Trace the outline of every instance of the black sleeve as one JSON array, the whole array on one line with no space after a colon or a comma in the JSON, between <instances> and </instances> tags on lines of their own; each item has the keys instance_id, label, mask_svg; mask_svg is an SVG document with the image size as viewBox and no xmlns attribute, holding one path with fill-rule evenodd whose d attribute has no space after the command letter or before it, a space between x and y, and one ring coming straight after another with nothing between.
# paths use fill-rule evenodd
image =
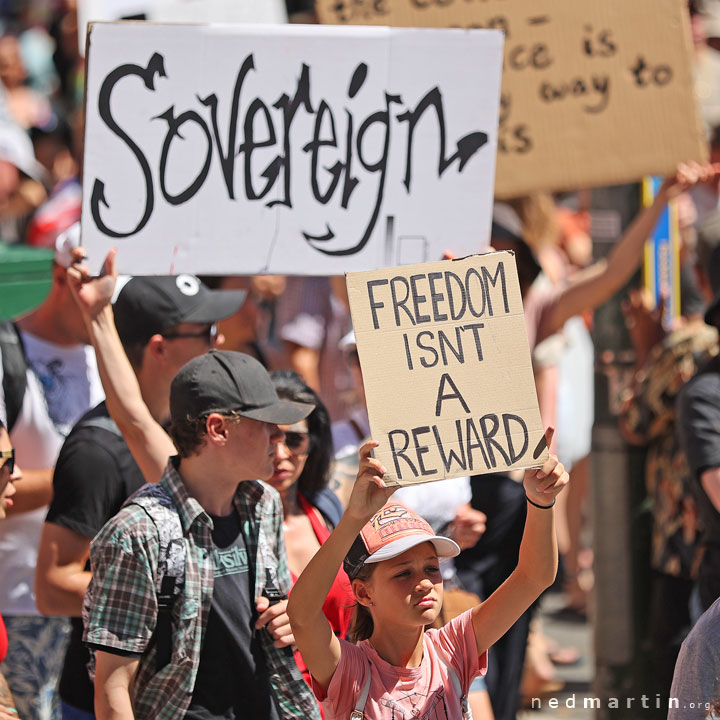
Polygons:
<instances>
[{"instance_id":1,"label":"black sleeve","mask_svg":"<svg viewBox=\"0 0 720 720\"><path fill-rule=\"evenodd\" d=\"M684 451L693 476L697 478L706 469L720 467L720 384L711 372L698 377L683 389L678 397L677 410L677 428L681 445Z\"/></svg>"},{"instance_id":2,"label":"black sleeve","mask_svg":"<svg viewBox=\"0 0 720 720\"><path fill-rule=\"evenodd\" d=\"M68 437L60 452L53 476L53 498L45 521L67 528L92 539L102 527L114 514L124 499L122 478L115 458L102 443L99 433L91 440L81 434Z\"/></svg>"}]
</instances>

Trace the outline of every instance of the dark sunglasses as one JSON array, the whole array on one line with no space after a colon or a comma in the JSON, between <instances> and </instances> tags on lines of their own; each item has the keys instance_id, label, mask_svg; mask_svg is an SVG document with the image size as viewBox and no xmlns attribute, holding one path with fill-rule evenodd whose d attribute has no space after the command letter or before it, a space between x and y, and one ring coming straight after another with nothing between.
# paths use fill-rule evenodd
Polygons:
<instances>
[{"instance_id":1,"label":"dark sunglasses","mask_svg":"<svg viewBox=\"0 0 720 720\"><path fill-rule=\"evenodd\" d=\"M167 339L188 338L204 338L208 345L213 345L218 337L218 328L216 323L214 323L200 331L191 333L189 332L184 333L180 332L170 333L171 332L162 333L162 337Z\"/></svg>"},{"instance_id":2,"label":"dark sunglasses","mask_svg":"<svg viewBox=\"0 0 720 720\"><path fill-rule=\"evenodd\" d=\"M8 469L10 475L12 475L14 471L15 467L15 449L13 448L9 450L0 451L0 458L5 458L6 460L0 467L0 469L4 468Z\"/></svg>"},{"instance_id":3,"label":"dark sunglasses","mask_svg":"<svg viewBox=\"0 0 720 720\"><path fill-rule=\"evenodd\" d=\"M285 438L284 443L288 449L290 451L295 454L305 454L309 451L310 441L309 434L304 432L287 431L285 434Z\"/></svg>"}]
</instances>

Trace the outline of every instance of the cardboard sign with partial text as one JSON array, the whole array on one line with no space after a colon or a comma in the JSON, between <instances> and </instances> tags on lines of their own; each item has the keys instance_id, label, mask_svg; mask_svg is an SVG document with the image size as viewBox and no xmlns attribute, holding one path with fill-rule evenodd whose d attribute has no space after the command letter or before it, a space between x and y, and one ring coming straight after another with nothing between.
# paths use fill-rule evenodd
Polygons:
<instances>
[{"instance_id":1,"label":"cardboard sign with partial text","mask_svg":"<svg viewBox=\"0 0 720 720\"><path fill-rule=\"evenodd\" d=\"M508 251L459 259L347 274L346 282L364 384L372 438L380 443L374 453L389 472L384 478L387 485L405 485L476 474L540 466L548 456L539 410L514 255Z\"/></svg>"},{"instance_id":2,"label":"cardboard sign with partial text","mask_svg":"<svg viewBox=\"0 0 720 720\"><path fill-rule=\"evenodd\" d=\"M648 174L669 174L680 161L707 159L707 151L694 93L691 40L685 0L443 0L315 0L320 22L422 27L498 28L506 33L496 184L496 197L513 197L537 190L563 190L636 181Z\"/></svg>"},{"instance_id":3,"label":"cardboard sign with partial text","mask_svg":"<svg viewBox=\"0 0 720 720\"><path fill-rule=\"evenodd\" d=\"M346 272L441 259L446 249L458 255L483 250L489 237L496 152L503 37L499 31L413 30L283 25L157 25L149 23L96 23L89 32L82 223L83 242L95 270L111 247L118 247L117 269L128 274L244 274L341 275ZM469 60L477 71L457 72Z\"/></svg>"}]
</instances>

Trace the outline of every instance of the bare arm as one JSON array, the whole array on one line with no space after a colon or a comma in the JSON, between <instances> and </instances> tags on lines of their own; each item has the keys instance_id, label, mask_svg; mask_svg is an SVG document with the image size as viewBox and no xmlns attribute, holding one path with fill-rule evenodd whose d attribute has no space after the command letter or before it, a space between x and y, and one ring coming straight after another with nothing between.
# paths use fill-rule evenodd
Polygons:
<instances>
[{"instance_id":1,"label":"bare arm","mask_svg":"<svg viewBox=\"0 0 720 720\"><path fill-rule=\"evenodd\" d=\"M506 581L483 603L473 609L473 624L479 653L483 652L500 639L522 614L553 581L557 572L558 554L553 508L537 508L528 502L526 522L519 554L518 565ZM568 481L568 475L556 456L551 455L540 470L529 470L525 473L524 488L528 498L538 505L549 506ZM552 441L552 429L546 435L548 446Z\"/></svg>"},{"instance_id":2,"label":"bare arm","mask_svg":"<svg viewBox=\"0 0 720 720\"><path fill-rule=\"evenodd\" d=\"M95 699L94 704L95 714L98 720L134 720L134 715L131 698L131 687L139 665L139 659L135 657L129 657L96 651L96 666L94 686L95 690Z\"/></svg>"},{"instance_id":3,"label":"bare arm","mask_svg":"<svg viewBox=\"0 0 720 720\"><path fill-rule=\"evenodd\" d=\"M598 307L609 299L628 282L639 266L643 256L644 243L649 236L667 202L692 185L711 179L720 172L720 165L701 166L693 163L680 166L676 175L664 181L651 206L640 212L607 258L576 274L570 284L556 300L550 319L551 332L559 331L567 320L582 311Z\"/></svg>"},{"instance_id":4,"label":"bare arm","mask_svg":"<svg viewBox=\"0 0 720 720\"><path fill-rule=\"evenodd\" d=\"M105 263L104 276L85 282L87 271L83 266L73 266L68 272L75 298L83 314L90 338L96 353L98 368L105 392L108 411L118 426L147 482L158 482L169 457L177 452L167 434L152 416L142 397L137 378L125 353L116 330L110 301L117 277L114 265L115 252L111 251Z\"/></svg>"},{"instance_id":5,"label":"bare arm","mask_svg":"<svg viewBox=\"0 0 720 720\"><path fill-rule=\"evenodd\" d=\"M16 492L13 498L13 507L8 509L7 516L13 516L47 506L51 502L53 490L52 485L53 468L48 469L28 470L23 469L23 479L16 487Z\"/></svg>"},{"instance_id":6,"label":"bare arm","mask_svg":"<svg viewBox=\"0 0 720 720\"><path fill-rule=\"evenodd\" d=\"M702 487L706 494L717 511L720 512L720 468L717 467L706 470L702 473L700 478Z\"/></svg>"},{"instance_id":7,"label":"bare arm","mask_svg":"<svg viewBox=\"0 0 720 720\"><path fill-rule=\"evenodd\" d=\"M35 589L37 606L42 614L50 616L81 617L83 598L92 574L84 568L89 557L90 539L76 532L55 524L46 522L43 527L35 576Z\"/></svg>"},{"instance_id":8,"label":"bare arm","mask_svg":"<svg viewBox=\"0 0 720 720\"><path fill-rule=\"evenodd\" d=\"M360 450L361 460L357 478L348 507L338 525L308 564L296 582L291 594L287 609L296 643L313 678L326 690L340 661L340 644L322 610L323 604L346 554L363 526L386 501L395 490L385 488L381 478L385 471L380 462L369 456L371 451L378 443L368 442Z\"/></svg>"}]
</instances>

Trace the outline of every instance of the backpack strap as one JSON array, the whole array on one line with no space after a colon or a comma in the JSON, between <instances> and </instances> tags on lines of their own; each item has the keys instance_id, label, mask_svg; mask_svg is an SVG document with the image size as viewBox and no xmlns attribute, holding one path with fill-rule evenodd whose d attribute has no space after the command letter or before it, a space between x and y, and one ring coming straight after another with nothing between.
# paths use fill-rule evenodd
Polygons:
<instances>
[{"instance_id":1,"label":"backpack strap","mask_svg":"<svg viewBox=\"0 0 720 720\"><path fill-rule=\"evenodd\" d=\"M363 720L364 716L364 710L369 693L372 673L372 665L369 663L367 678L354 709L351 713L350 720Z\"/></svg>"},{"instance_id":2,"label":"backpack strap","mask_svg":"<svg viewBox=\"0 0 720 720\"><path fill-rule=\"evenodd\" d=\"M92 417L80 420L75 427L77 428L84 427L93 427L105 430L118 436L122 437L122 434L115 422L111 417L101 416L96 417Z\"/></svg>"},{"instance_id":3,"label":"backpack strap","mask_svg":"<svg viewBox=\"0 0 720 720\"><path fill-rule=\"evenodd\" d=\"M463 720L472 720L473 718L469 704L467 694L463 694L459 677L452 665L446 664L449 676L456 693L460 698Z\"/></svg>"},{"instance_id":4,"label":"backpack strap","mask_svg":"<svg viewBox=\"0 0 720 720\"><path fill-rule=\"evenodd\" d=\"M157 528L160 544L158 570L156 584L158 612L155 636L157 648L156 657L156 667L158 672L170 662L172 651L172 612L176 599L184 587L186 554L186 547L179 515L172 499L161 484L150 484L142 487L128 502L141 506L147 513Z\"/></svg>"},{"instance_id":5,"label":"backpack strap","mask_svg":"<svg viewBox=\"0 0 720 720\"><path fill-rule=\"evenodd\" d=\"M11 322L7 321L0 323L0 352L2 356L2 383L6 412L6 424L9 433L15 424L22 408L25 393L27 385L27 371L28 365L22 340L17 327Z\"/></svg>"}]
</instances>

